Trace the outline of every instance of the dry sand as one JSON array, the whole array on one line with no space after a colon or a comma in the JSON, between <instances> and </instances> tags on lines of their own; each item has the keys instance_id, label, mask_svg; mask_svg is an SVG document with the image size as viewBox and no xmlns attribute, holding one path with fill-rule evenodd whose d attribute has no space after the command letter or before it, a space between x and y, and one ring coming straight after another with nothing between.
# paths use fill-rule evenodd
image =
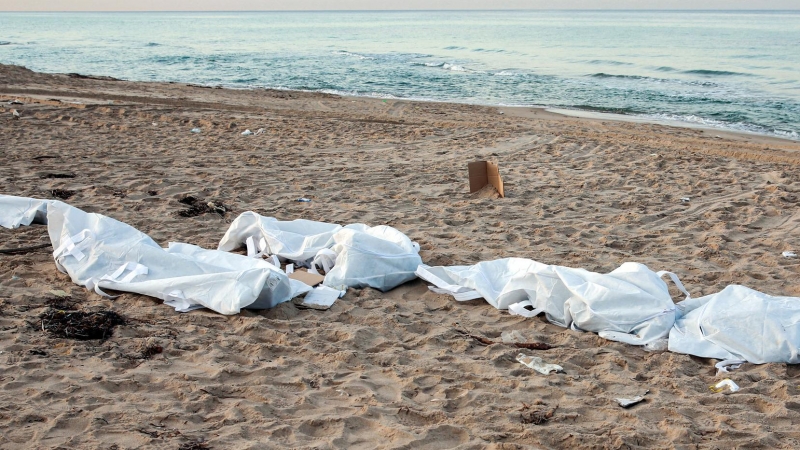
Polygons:
<instances>
[{"instance_id":1,"label":"dry sand","mask_svg":"<svg viewBox=\"0 0 800 450\"><path fill-rule=\"evenodd\" d=\"M800 296L800 260L780 257L783 250L800 250L800 144L776 139L647 124L565 117L539 110L489 107L352 98L301 92L222 90L174 84L140 83L39 74L16 67L0 66L0 98L25 104L0 106L0 193L45 198L66 189L69 204L127 222L161 242L178 241L214 248L233 218L247 209L280 218L393 225L421 244L423 261L432 265L465 264L511 256L606 272L629 260L678 273L693 295L710 294L736 282L771 294ZM272 310L227 317L202 310L181 315L154 299L128 293L109 301L73 284L56 270L48 249L0 256L0 448L462 448L800 448L800 368L784 364L746 365L729 376L743 388L735 394L713 394L707 386L717 380L713 360L644 350L497 311L482 300L459 303L415 281L387 293L353 289L328 312L300 310L288 302ZM50 338L39 321L53 290L63 290L85 311L112 309L129 319L106 342ZM519 350L503 344L483 345L460 331L496 340L505 330L520 330L532 341L550 343L553 350L524 352L564 366L565 374L540 375L514 361ZM498 161L507 187L505 200L489 190L467 194L466 163L478 157ZM1 248L16 248L48 242L45 226L0 231ZM230 213L180 217L186 194L231 207ZM612 400L648 391L647 401L624 411ZM551 417L544 424L524 423L536 413ZM244 129L266 129L261 136L240 136ZM143 351L158 346L164 350L145 359ZM11 108L22 114L12 121Z\"/></svg>"}]
</instances>

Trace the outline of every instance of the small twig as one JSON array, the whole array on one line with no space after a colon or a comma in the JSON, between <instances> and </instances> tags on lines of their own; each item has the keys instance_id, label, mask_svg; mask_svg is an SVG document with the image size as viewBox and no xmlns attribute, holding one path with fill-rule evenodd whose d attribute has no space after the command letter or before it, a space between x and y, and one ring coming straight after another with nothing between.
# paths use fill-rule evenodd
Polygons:
<instances>
[{"instance_id":1,"label":"small twig","mask_svg":"<svg viewBox=\"0 0 800 450\"><path fill-rule=\"evenodd\" d=\"M44 244L40 244L35 246L24 247L18 248L10 248L0 249L0 254L10 254L27 252L39 249L47 248L53 246L49 242Z\"/></svg>"}]
</instances>

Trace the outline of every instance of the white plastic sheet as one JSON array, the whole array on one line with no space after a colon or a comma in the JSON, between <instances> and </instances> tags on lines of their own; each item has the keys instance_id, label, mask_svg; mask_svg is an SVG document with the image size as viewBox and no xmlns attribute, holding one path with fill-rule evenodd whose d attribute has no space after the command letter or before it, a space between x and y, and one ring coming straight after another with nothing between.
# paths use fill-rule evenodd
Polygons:
<instances>
[{"instance_id":1,"label":"white plastic sheet","mask_svg":"<svg viewBox=\"0 0 800 450\"><path fill-rule=\"evenodd\" d=\"M333 235L342 228L340 225L299 219L291 221L280 221L272 217L261 216L254 212L249 211L242 214L232 223L219 244L218 250L229 252L243 245L248 245L248 256L276 255L284 259L301 263L309 261L321 250L330 247L333 243Z\"/></svg>"},{"instance_id":2,"label":"white plastic sheet","mask_svg":"<svg viewBox=\"0 0 800 450\"><path fill-rule=\"evenodd\" d=\"M271 217L263 217L253 212L244 212L232 223L218 246L219 250L230 251L243 245L247 246L249 256L276 255L299 266L309 266L313 272L317 266L326 272L324 284L335 289L344 289L348 287L370 287L385 291L389 290L416 277L415 270L422 262L419 256L419 246L397 229L387 226L370 227L363 224L351 224L344 227L335 224L305 220L281 221Z\"/></svg>"},{"instance_id":3,"label":"white plastic sheet","mask_svg":"<svg viewBox=\"0 0 800 450\"><path fill-rule=\"evenodd\" d=\"M223 314L237 314L243 308L263 309L272 307L311 289L302 283L290 279L279 269L261 260L214 250L208 250L186 244L171 244L169 249L163 249L148 236L128 225L105 216L85 212L59 201L41 201L40 207L47 210L46 220L57 268L70 275L73 282L106 296L105 289L137 293L163 299L185 311L199 305ZM3 223L24 223L31 214L31 209L6 207L22 204L25 199L31 204L39 204L34 200L0 195L0 216L4 216Z\"/></svg>"},{"instance_id":4,"label":"white plastic sheet","mask_svg":"<svg viewBox=\"0 0 800 450\"><path fill-rule=\"evenodd\" d=\"M326 273L324 284L338 289L343 286L363 288L370 287L383 291L388 291L399 285L416 278L415 270L422 263L419 253L419 246L408 238L405 234L390 226L382 226L370 227L363 224L351 224L340 230L333 236L334 244L330 250L336 254L335 263L332 269Z\"/></svg>"},{"instance_id":5,"label":"white plastic sheet","mask_svg":"<svg viewBox=\"0 0 800 450\"><path fill-rule=\"evenodd\" d=\"M7 228L14 229L20 226L26 226L32 223L46 223L47 200L1 195L0 196L0 226Z\"/></svg>"},{"instance_id":6,"label":"white plastic sheet","mask_svg":"<svg viewBox=\"0 0 800 450\"><path fill-rule=\"evenodd\" d=\"M508 309L520 315L531 316L543 312L551 323L583 331L593 331L608 339L636 345L643 345L667 335L675 320L675 307L667 287L661 276L670 275L679 287L685 291L675 275L665 272L656 273L639 263L626 263L608 274L601 274L579 269L548 265L521 258L510 258L483 262L471 266L431 267L422 265L417 270L417 275L435 285L434 292L451 294L458 300L468 300L481 297L498 309Z\"/></svg>"},{"instance_id":7,"label":"white plastic sheet","mask_svg":"<svg viewBox=\"0 0 800 450\"><path fill-rule=\"evenodd\" d=\"M800 298L771 296L740 285L730 285L720 292L699 298L683 301L678 304L680 315L669 335L669 351L736 362L746 361L757 364L775 362L795 364L800 363L799 349L800 343Z\"/></svg>"}]
</instances>

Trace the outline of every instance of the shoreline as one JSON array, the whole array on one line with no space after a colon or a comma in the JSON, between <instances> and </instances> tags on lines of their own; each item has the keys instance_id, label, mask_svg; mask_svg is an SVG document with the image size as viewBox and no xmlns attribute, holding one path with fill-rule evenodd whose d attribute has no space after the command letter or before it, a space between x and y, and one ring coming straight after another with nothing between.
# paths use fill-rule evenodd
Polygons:
<instances>
[{"instance_id":1,"label":"shoreline","mask_svg":"<svg viewBox=\"0 0 800 450\"><path fill-rule=\"evenodd\" d=\"M245 87L214 85L177 81L145 81L129 80L107 76L54 72L34 72L47 75L60 75L84 77L88 79L115 81L131 83L182 85L189 87L197 87L205 89L223 89L241 91L271 91L328 95L332 95L346 98L428 103L435 103L461 105L496 108L502 111L512 111L518 115L525 115L524 111L542 111L566 117L574 117L595 120L617 121L648 124L701 130L709 134L715 133L722 137L747 140L751 138L766 143L780 141L800 143L800 136L796 139L771 133L740 130L693 123L679 120L659 119L641 116L597 111L575 107L556 107L543 105L521 106L509 106L501 104L460 102L429 99L410 99L397 97L390 94L386 97L366 95L362 96L332 92L326 89L316 90L300 90L280 88L256 87ZM7 89L7 93L15 92Z\"/></svg>"}]
</instances>

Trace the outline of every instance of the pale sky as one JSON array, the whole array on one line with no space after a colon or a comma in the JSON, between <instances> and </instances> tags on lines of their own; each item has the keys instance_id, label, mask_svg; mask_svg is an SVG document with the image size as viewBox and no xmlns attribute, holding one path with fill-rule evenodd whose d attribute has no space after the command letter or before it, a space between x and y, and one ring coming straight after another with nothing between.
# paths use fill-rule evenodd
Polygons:
<instances>
[{"instance_id":1,"label":"pale sky","mask_svg":"<svg viewBox=\"0 0 800 450\"><path fill-rule=\"evenodd\" d=\"M406 0L402 1L376 0L228 0L139 0L135 1L117 0L0 0L0 11L182 11L289 10L413 10L436 9L711 9L719 9L796 10L800 9L800 1L796 0L558 0Z\"/></svg>"}]
</instances>

